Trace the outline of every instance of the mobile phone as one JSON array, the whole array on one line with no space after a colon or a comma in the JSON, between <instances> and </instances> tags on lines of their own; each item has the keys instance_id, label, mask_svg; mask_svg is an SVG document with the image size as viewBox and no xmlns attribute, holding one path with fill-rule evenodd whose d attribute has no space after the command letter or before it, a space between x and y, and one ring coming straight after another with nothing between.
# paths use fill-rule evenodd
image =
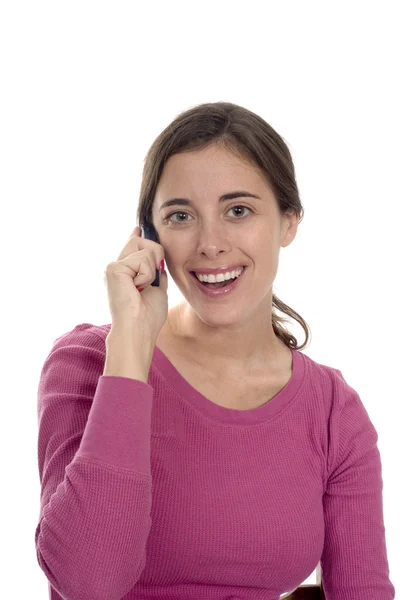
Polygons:
<instances>
[{"instance_id":1,"label":"mobile phone","mask_svg":"<svg viewBox=\"0 0 404 600\"><path fill-rule=\"evenodd\" d=\"M145 239L149 239L157 243L158 243L158 240L156 232L154 227L153 224L145 223L146 224L140 226L141 228L141 236ZM159 271L160 270L156 269L156 277L154 281L153 281L151 285L154 286L159 286Z\"/></svg>"}]
</instances>

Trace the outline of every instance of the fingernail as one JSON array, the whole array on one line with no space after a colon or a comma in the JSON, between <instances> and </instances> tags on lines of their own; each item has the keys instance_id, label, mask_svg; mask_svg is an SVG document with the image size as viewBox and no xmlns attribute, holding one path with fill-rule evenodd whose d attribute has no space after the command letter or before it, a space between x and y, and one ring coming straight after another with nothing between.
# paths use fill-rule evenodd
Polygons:
<instances>
[{"instance_id":1,"label":"fingernail","mask_svg":"<svg viewBox=\"0 0 404 600\"><path fill-rule=\"evenodd\" d=\"M140 292L145 288L142 287L137 287L138 291Z\"/></svg>"},{"instance_id":2,"label":"fingernail","mask_svg":"<svg viewBox=\"0 0 404 600\"><path fill-rule=\"evenodd\" d=\"M160 271L164 271L165 269L164 263L164 259L162 259L160 263Z\"/></svg>"}]
</instances>

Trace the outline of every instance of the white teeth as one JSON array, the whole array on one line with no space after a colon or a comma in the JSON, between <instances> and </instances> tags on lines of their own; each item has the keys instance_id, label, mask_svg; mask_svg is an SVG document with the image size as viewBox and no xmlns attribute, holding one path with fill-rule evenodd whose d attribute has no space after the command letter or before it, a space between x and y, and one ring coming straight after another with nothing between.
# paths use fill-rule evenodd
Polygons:
<instances>
[{"instance_id":1,"label":"white teeth","mask_svg":"<svg viewBox=\"0 0 404 600\"><path fill-rule=\"evenodd\" d=\"M238 277L242 272L244 268L235 271L223 273L222 274L214 275L210 274L208 275L195 274L198 279L205 282L211 283L220 282Z\"/></svg>"}]
</instances>

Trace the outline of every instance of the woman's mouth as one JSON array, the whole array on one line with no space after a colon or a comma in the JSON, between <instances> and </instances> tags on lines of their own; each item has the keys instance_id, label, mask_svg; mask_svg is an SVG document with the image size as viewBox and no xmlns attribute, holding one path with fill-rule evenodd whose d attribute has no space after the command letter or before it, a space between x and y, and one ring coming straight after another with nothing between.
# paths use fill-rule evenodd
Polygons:
<instances>
[{"instance_id":1,"label":"woman's mouth","mask_svg":"<svg viewBox=\"0 0 404 600\"><path fill-rule=\"evenodd\" d=\"M195 272L191 272L191 275L197 286L203 293L209 297L213 298L226 295L230 293L234 290L238 288L240 283L245 275L246 269L247 271L247 266L243 266L243 270L237 278L232 279L221 282L213 283L201 282L196 276Z\"/></svg>"}]
</instances>

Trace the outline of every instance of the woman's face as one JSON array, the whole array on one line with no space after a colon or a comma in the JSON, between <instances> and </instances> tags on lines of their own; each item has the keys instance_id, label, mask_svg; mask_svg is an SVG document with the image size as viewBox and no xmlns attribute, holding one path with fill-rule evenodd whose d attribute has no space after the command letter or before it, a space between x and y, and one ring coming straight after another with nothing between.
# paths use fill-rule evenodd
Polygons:
<instances>
[{"instance_id":1,"label":"woman's face","mask_svg":"<svg viewBox=\"0 0 404 600\"><path fill-rule=\"evenodd\" d=\"M197 312L213 307L241 311L251 303L259 303L271 290L277 272L280 247L288 246L296 235L298 217L281 215L275 198L268 184L258 169L221 147L211 146L202 150L173 155L166 163L157 188L153 208L153 223L165 252L165 260L171 276L183 295ZM232 294L213 299L208 297L200 291L190 270L240 264L248 267L236 289ZM241 197L219 201L222 195L241 190L259 197ZM174 198L186 199L186 202L176 202L169 206L164 206L167 201Z\"/></svg>"}]
</instances>

